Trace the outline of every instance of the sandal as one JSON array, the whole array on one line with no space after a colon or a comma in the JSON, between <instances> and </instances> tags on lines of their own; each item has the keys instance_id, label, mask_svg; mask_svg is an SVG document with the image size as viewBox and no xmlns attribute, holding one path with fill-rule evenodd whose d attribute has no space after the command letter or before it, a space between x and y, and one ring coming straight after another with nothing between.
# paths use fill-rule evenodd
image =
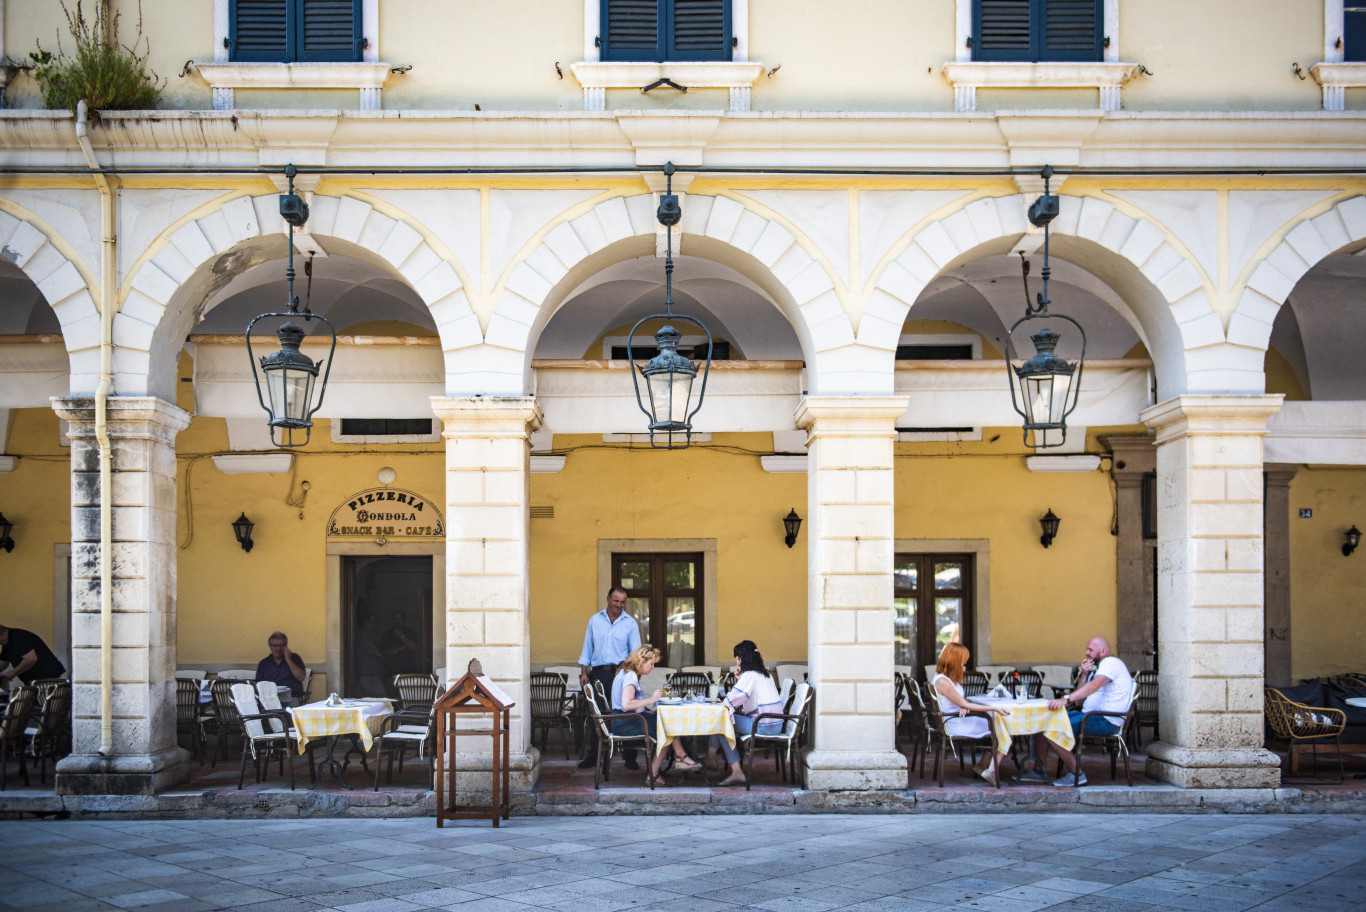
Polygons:
<instances>
[{"instance_id":1,"label":"sandal","mask_svg":"<svg viewBox=\"0 0 1366 912\"><path fill-rule=\"evenodd\" d=\"M728 777L717 784L718 787L723 787L744 785L746 780L742 774L741 776L732 776Z\"/></svg>"},{"instance_id":2,"label":"sandal","mask_svg":"<svg viewBox=\"0 0 1366 912\"><path fill-rule=\"evenodd\" d=\"M681 759L675 757L674 762L674 768L684 770L695 770L701 768L701 764L689 757L685 757Z\"/></svg>"}]
</instances>

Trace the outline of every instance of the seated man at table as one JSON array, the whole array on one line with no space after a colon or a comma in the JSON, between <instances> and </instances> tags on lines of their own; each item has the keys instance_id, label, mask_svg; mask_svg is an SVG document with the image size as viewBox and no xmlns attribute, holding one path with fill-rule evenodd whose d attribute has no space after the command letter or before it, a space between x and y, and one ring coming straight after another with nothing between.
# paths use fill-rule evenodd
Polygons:
<instances>
[{"instance_id":1,"label":"seated man at table","mask_svg":"<svg viewBox=\"0 0 1366 912\"><path fill-rule=\"evenodd\" d=\"M1080 739L1079 727L1084 713L1095 711L1122 713L1127 711L1132 693L1133 680L1125 664L1111 653L1111 646L1104 637L1093 637L1088 644L1076 688L1064 697L1049 702L1049 709L1067 709L1074 735ZM1051 748L1058 756L1068 774L1053 782L1055 786L1072 785L1077 771L1074 755L1043 735L1035 734L1035 752L1044 764L1047 760L1047 751ZM1105 716L1094 716L1087 721L1085 734L1112 735L1119 731L1121 719ZM1075 778L1076 785L1087 784L1085 773L1081 772Z\"/></svg>"},{"instance_id":2,"label":"seated man at table","mask_svg":"<svg viewBox=\"0 0 1366 912\"><path fill-rule=\"evenodd\" d=\"M267 681L289 688L295 701L299 701L303 693L303 685L306 675L306 667L301 657L289 650L287 637L283 632L276 631L270 635L268 642L271 654L259 661L255 677L256 681Z\"/></svg>"},{"instance_id":3,"label":"seated man at table","mask_svg":"<svg viewBox=\"0 0 1366 912\"><path fill-rule=\"evenodd\" d=\"M66 668L39 636L27 630L0 625L0 670L0 683L7 687L16 676L27 685L39 680L64 677Z\"/></svg>"}]
</instances>

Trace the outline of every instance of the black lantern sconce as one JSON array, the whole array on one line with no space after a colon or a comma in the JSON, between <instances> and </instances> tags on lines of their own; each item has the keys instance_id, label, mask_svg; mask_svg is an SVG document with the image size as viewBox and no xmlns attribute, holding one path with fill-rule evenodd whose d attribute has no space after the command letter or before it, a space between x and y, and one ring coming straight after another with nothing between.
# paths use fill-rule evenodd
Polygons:
<instances>
[{"instance_id":1,"label":"black lantern sconce","mask_svg":"<svg viewBox=\"0 0 1366 912\"><path fill-rule=\"evenodd\" d=\"M252 549L254 545L251 535L254 525L245 515L243 511L238 519L232 522L233 531L236 539L244 551L249 553Z\"/></svg>"},{"instance_id":2,"label":"black lantern sconce","mask_svg":"<svg viewBox=\"0 0 1366 912\"><path fill-rule=\"evenodd\" d=\"M290 227L286 276L288 285L287 311L260 314L251 320L246 331L247 346L259 402L268 415L273 445L288 448L307 445L311 433L312 417L321 407L336 345L336 330L325 317L312 313L307 307L300 313L298 299L294 292L294 256L293 229L305 225L309 214L308 205L294 192L293 180L298 171L290 164L284 171L289 183L289 192L279 197L279 213ZM324 362L315 363L299 349L306 332L293 319L302 316L305 321L322 320L331 334L331 346L315 404L313 400L314 383ZM282 317L286 319L276 332L282 349L260 359L260 375L252 352L251 331L257 321L269 317ZM265 378L266 392L262 391L262 374Z\"/></svg>"},{"instance_id":3,"label":"black lantern sconce","mask_svg":"<svg viewBox=\"0 0 1366 912\"><path fill-rule=\"evenodd\" d=\"M800 527L803 520L795 511L795 507L782 519L785 531L785 536L784 540L786 545L789 549L795 545Z\"/></svg>"},{"instance_id":4,"label":"black lantern sconce","mask_svg":"<svg viewBox=\"0 0 1366 912\"><path fill-rule=\"evenodd\" d=\"M692 419L701 408L712 359L712 337L707 327L698 318L672 312L672 228L682 218L678 197L670 191L675 165L667 162L663 169L667 179L666 191L660 198L656 219L666 228L665 276L666 280L665 312L645 316L633 326L627 340L627 356L631 364L633 384L638 406L649 420L650 441L653 448L682 449L691 444ZM696 325L706 335L707 357L701 372L701 384L695 406L691 404L691 390L699 371L693 360L676 352L682 335L669 321L654 335L657 354L642 366L637 364L634 353L635 335L644 323L657 319L688 322ZM641 378L644 382L649 404L648 409L641 392ZM661 435L665 443L656 443L656 435Z\"/></svg>"},{"instance_id":5,"label":"black lantern sconce","mask_svg":"<svg viewBox=\"0 0 1366 912\"><path fill-rule=\"evenodd\" d=\"M15 544L10 534L13 528L13 524L4 517L3 513L0 513L0 547L7 553L12 552Z\"/></svg>"},{"instance_id":6,"label":"black lantern sconce","mask_svg":"<svg viewBox=\"0 0 1366 912\"><path fill-rule=\"evenodd\" d=\"M1344 557L1349 556L1353 553L1360 544L1361 536L1361 532L1353 525L1345 534L1345 542L1342 547L1342 553ZM0 522L4 518L0 515ZM4 534L2 530L0 534Z\"/></svg>"},{"instance_id":7,"label":"black lantern sconce","mask_svg":"<svg viewBox=\"0 0 1366 912\"><path fill-rule=\"evenodd\" d=\"M1026 315L1011 326L1005 342L1005 357L1013 407L1024 419L1022 427L1025 445L1040 449L1063 445L1066 437L1066 419L1076 407L1081 383L1086 341L1084 330L1077 321L1064 315L1049 313L1048 283L1051 273L1049 257L1049 224L1060 212L1060 197L1049 193L1049 181L1053 173L1051 166L1045 166L1040 173L1045 182L1044 194L1030 206L1028 216L1031 223L1044 229L1044 259L1041 273L1043 289L1034 303L1030 303L1028 282L1029 262L1021 252L1022 269L1026 301ZM1081 354L1074 364L1053 353L1061 336L1046 326L1032 335L1035 355L1016 367L1011 360L1011 341L1016 330L1028 320L1062 320L1073 325L1081 337Z\"/></svg>"},{"instance_id":8,"label":"black lantern sconce","mask_svg":"<svg viewBox=\"0 0 1366 912\"><path fill-rule=\"evenodd\" d=\"M1054 514L1050 508L1043 517L1039 520L1043 533L1040 538L1040 542L1044 548L1050 547L1057 534L1061 518Z\"/></svg>"}]
</instances>

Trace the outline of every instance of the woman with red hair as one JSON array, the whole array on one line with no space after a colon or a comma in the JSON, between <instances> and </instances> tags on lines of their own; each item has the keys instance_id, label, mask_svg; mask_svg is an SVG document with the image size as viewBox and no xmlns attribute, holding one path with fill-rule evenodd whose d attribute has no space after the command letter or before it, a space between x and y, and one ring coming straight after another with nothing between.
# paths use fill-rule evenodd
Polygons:
<instances>
[{"instance_id":1,"label":"woman with red hair","mask_svg":"<svg viewBox=\"0 0 1366 912\"><path fill-rule=\"evenodd\" d=\"M959 642L949 642L941 652L931 684L936 693L940 709L945 719L945 731L951 737L984 738L990 735L990 720L981 716L967 716L969 712L1009 714L1005 707L976 704L966 699L962 685L965 665L970 655L969 650ZM1002 750L978 773L994 785L999 786L999 768L1006 755Z\"/></svg>"}]
</instances>

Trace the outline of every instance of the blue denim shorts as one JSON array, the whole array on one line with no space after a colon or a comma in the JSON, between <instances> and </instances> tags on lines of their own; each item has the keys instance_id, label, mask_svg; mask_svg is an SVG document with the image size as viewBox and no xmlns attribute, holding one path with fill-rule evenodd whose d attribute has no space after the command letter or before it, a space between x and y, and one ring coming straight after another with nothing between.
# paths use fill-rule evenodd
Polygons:
<instances>
[{"instance_id":1,"label":"blue denim shorts","mask_svg":"<svg viewBox=\"0 0 1366 912\"><path fill-rule=\"evenodd\" d=\"M1092 716L1087 722L1086 735L1094 735L1105 736L1117 734L1120 729L1119 725L1112 719L1102 716ZM1084 713L1080 710L1069 710L1068 714L1074 737L1078 735L1079 730Z\"/></svg>"}]
</instances>

